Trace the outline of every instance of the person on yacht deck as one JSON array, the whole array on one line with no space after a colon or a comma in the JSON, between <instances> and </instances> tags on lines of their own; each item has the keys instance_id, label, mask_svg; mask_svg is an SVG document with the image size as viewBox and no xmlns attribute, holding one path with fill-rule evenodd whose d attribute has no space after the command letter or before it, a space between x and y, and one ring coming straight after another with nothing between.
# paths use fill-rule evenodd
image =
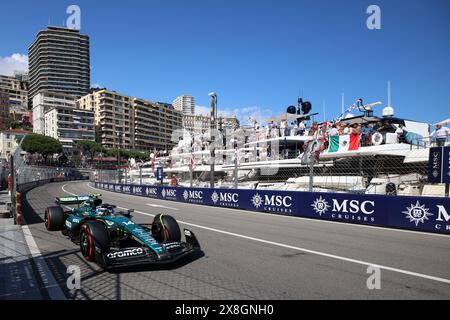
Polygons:
<instances>
[{"instance_id":1,"label":"person on yacht deck","mask_svg":"<svg viewBox=\"0 0 450 320\"><path fill-rule=\"evenodd\" d=\"M290 136L296 136L298 131L298 126L297 122L292 122L291 125Z\"/></svg>"},{"instance_id":2,"label":"person on yacht deck","mask_svg":"<svg viewBox=\"0 0 450 320\"><path fill-rule=\"evenodd\" d=\"M335 136L339 135L339 132L337 128L336 124L333 124L329 132L329 136Z\"/></svg>"},{"instance_id":3,"label":"person on yacht deck","mask_svg":"<svg viewBox=\"0 0 450 320\"><path fill-rule=\"evenodd\" d=\"M450 129L447 127L443 127L442 124L436 124L436 130L431 133L432 139L432 141L436 141L438 147L444 147L448 137L450 136Z\"/></svg>"},{"instance_id":4,"label":"person on yacht deck","mask_svg":"<svg viewBox=\"0 0 450 320\"><path fill-rule=\"evenodd\" d=\"M306 130L306 126L303 120L299 123L298 128L298 132L300 136L303 136L304 135Z\"/></svg>"}]
</instances>

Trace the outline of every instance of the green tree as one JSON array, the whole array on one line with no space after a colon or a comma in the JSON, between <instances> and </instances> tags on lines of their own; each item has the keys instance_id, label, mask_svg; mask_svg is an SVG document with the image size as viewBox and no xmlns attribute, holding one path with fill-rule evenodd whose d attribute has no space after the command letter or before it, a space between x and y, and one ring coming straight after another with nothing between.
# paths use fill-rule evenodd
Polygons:
<instances>
[{"instance_id":1,"label":"green tree","mask_svg":"<svg viewBox=\"0 0 450 320\"><path fill-rule=\"evenodd\" d=\"M37 134L28 134L24 139L21 146L23 150L29 153L34 154L41 154L44 159L45 163L47 163L48 156L61 153L63 149L61 143L57 140L51 137L46 136Z\"/></svg>"},{"instance_id":2,"label":"green tree","mask_svg":"<svg viewBox=\"0 0 450 320\"><path fill-rule=\"evenodd\" d=\"M77 142L77 146L82 152L87 154L88 155L91 162L93 162L93 160L96 154L102 152L103 148L102 148L101 144L98 143L94 141L88 140L80 140L78 141Z\"/></svg>"}]
</instances>

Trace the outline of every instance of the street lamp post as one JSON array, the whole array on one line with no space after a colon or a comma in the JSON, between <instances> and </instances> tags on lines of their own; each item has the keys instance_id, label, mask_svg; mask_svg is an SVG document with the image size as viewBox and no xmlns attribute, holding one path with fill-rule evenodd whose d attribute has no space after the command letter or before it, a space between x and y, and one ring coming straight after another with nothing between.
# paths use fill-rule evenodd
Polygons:
<instances>
[{"instance_id":1,"label":"street lamp post","mask_svg":"<svg viewBox=\"0 0 450 320\"><path fill-rule=\"evenodd\" d=\"M209 95L211 99L211 109L210 130L210 136L211 144L210 148L211 156L210 155L211 161L210 178L211 178L210 182L211 186L210 186L213 190L214 186L214 182L215 158L215 146L216 124L217 102L217 96L215 92L210 92Z\"/></svg>"}]
</instances>

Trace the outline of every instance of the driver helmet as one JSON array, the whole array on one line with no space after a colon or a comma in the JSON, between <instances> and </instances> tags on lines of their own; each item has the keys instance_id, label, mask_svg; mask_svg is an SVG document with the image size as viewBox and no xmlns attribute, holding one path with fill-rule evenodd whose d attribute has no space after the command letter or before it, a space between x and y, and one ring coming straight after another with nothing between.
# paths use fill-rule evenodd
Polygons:
<instances>
[{"instance_id":1,"label":"driver helmet","mask_svg":"<svg viewBox=\"0 0 450 320\"><path fill-rule=\"evenodd\" d=\"M96 210L96 214L99 215L107 215L108 213L108 209L106 208L100 207L102 208L97 208Z\"/></svg>"}]
</instances>

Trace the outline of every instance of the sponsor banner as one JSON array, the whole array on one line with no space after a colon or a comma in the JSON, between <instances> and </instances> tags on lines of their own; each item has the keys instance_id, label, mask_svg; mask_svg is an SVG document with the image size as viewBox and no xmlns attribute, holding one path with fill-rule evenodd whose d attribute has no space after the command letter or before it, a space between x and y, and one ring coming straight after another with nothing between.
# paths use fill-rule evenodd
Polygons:
<instances>
[{"instance_id":1,"label":"sponsor banner","mask_svg":"<svg viewBox=\"0 0 450 320\"><path fill-rule=\"evenodd\" d=\"M180 199L178 199L179 193L180 190L181 192L181 189L172 187L159 187L159 193L161 197L159 197L163 200L180 201L182 200Z\"/></svg>"},{"instance_id":2,"label":"sponsor banner","mask_svg":"<svg viewBox=\"0 0 450 320\"><path fill-rule=\"evenodd\" d=\"M143 192L145 192L145 196L151 198L158 198L159 196L158 187L148 186L147 187L143 187Z\"/></svg>"},{"instance_id":3,"label":"sponsor banner","mask_svg":"<svg viewBox=\"0 0 450 320\"><path fill-rule=\"evenodd\" d=\"M430 148L429 162L428 167L428 181L431 183L441 183L443 179L443 172L442 168L443 156L443 149L442 147L438 147L436 148Z\"/></svg>"},{"instance_id":4,"label":"sponsor banner","mask_svg":"<svg viewBox=\"0 0 450 320\"><path fill-rule=\"evenodd\" d=\"M205 190L203 189L192 188L188 188L183 190L182 195L182 199L184 202L198 204L206 204L204 197L205 194Z\"/></svg>"},{"instance_id":5,"label":"sponsor banner","mask_svg":"<svg viewBox=\"0 0 450 320\"><path fill-rule=\"evenodd\" d=\"M196 204L248 210L284 215L303 217L340 222L388 227L439 233L450 234L450 198L397 196L369 195L334 193L319 193L259 190L250 190L194 188L185 188L142 186L137 185L133 186L95 183L96 187L108 190L147 197Z\"/></svg>"},{"instance_id":6,"label":"sponsor banner","mask_svg":"<svg viewBox=\"0 0 450 320\"><path fill-rule=\"evenodd\" d=\"M443 157L442 174L442 182L445 183L450 183L450 147L445 147L443 148L443 152L442 159Z\"/></svg>"},{"instance_id":7,"label":"sponsor banner","mask_svg":"<svg viewBox=\"0 0 450 320\"><path fill-rule=\"evenodd\" d=\"M433 148L430 148L430 152L428 168L428 181L432 183L450 183L450 147L437 147Z\"/></svg>"}]
</instances>

